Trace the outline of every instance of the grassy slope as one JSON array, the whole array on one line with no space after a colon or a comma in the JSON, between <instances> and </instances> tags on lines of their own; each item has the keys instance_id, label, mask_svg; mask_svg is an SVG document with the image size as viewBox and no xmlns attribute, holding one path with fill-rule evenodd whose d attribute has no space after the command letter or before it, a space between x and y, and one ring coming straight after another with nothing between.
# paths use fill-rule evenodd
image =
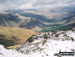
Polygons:
<instances>
[{"instance_id":1,"label":"grassy slope","mask_svg":"<svg viewBox=\"0 0 75 57\"><path fill-rule=\"evenodd\" d=\"M20 44L19 45L24 43L31 35L36 34L34 31L26 29L20 28L12 28L4 27L0 27L0 43L3 44L7 46L15 45L18 44L16 45Z\"/></svg>"}]
</instances>

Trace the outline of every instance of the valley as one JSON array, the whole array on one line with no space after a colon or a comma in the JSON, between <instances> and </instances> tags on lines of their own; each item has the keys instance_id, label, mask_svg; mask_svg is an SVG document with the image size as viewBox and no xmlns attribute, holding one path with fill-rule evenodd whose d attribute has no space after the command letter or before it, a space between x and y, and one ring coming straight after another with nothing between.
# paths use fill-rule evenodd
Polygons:
<instances>
[{"instance_id":1,"label":"valley","mask_svg":"<svg viewBox=\"0 0 75 57\"><path fill-rule=\"evenodd\" d=\"M29 29L40 32L54 31L59 30L63 30L70 29L74 27L75 27L75 14L73 13L68 13L64 12L58 13L47 13L49 14L42 12L40 14L38 10L38 12L28 11L27 11L13 12L15 11L12 12L0 13L0 24L1 22L0 26L4 26L8 27L6 26L11 27L16 27ZM64 28L64 29L61 28L65 27Z\"/></svg>"}]
</instances>

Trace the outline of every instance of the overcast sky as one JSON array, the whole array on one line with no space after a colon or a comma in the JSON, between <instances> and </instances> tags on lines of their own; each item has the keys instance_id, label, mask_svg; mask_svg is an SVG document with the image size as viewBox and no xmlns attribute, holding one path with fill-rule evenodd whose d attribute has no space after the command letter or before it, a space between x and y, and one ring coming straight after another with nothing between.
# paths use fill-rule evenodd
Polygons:
<instances>
[{"instance_id":1,"label":"overcast sky","mask_svg":"<svg viewBox=\"0 0 75 57\"><path fill-rule=\"evenodd\" d=\"M6 10L10 9L8 10L13 9L37 9L50 8L61 7L65 7L74 6L75 4L75 0L0 0L0 11Z\"/></svg>"}]
</instances>

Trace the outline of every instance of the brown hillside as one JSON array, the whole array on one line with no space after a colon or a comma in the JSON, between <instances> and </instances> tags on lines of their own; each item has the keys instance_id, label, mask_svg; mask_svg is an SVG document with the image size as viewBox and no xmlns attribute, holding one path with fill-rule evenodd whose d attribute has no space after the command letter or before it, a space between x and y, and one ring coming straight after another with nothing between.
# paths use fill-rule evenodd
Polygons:
<instances>
[{"instance_id":1,"label":"brown hillside","mask_svg":"<svg viewBox=\"0 0 75 57\"><path fill-rule=\"evenodd\" d=\"M37 33L34 32L34 31L22 28L12 28L4 27L0 27L0 43L6 45L6 46L17 45L15 44L19 45L22 44L31 36ZM5 43L5 41L6 41L6 42ZM10 45L10 43L11 43L11 44Z\"/></svg>"}]
</instances>

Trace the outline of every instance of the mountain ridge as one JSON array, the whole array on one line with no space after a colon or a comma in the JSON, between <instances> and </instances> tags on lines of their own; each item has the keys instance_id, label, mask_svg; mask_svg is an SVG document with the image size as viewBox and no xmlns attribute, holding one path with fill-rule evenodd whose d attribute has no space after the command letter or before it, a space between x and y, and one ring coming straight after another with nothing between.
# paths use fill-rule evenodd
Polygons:
<instances>
[{"instance_id":1,"label":"mountain ridge","mask_svg":"<svg viewBox=\"0 0 75 57\"><path fill-rule=\"evenodd\" d=\"M68 24L74 24L75 23L75 15L74 14L71 15L69 13L68 16L66 15L66 17L62 17L65 14L63 13L63 15L61 14L60 15L62 15L61 17L61 19L58 19L56 18L56 19L53 19L51 18L51 19L49 17L46 16L46 14L43 14L42 13L40 14L40 13L36 13L36 12L33 13L33 12L31 12L29 13L29 11L27 12L22 11L22 12L18 12L18 13L17 12L14 13L14 12L10 12L9 13L7 12L6 14L4 13L3 14L2 13L0 14L0 22L1 23L0 26L6 26L6 23L3 21L3 18L8 24L9 27L21 27L21 28L27 28L28 29L34 30L35 29L35 31L43 31L43 30L47 31L46 29L48 29L48 31L53 31L53 29L50 28L55 28L54 30L56 30L60 28L60 30L63 30L60 28L60 26L56 26L55 24L61 25L62 28L64 26L66 27L66 29L69 29L67 27ZM74 28L75 26L72 25ZM70 26L70 28L73 28ZM48 29L48 27L51 27ZM38 29L41 29L41 30L38 30ZM55 16L54 14L53 16ZM60 17L60 16L58 15ZM36 28L37 27L37 29ZM45 28L47 28L45 29ZM51 14L50 14L51 15ZM57 16L57 15L56 15ZM62 24L62 25L61 24ZM50 30L49 29L50 29Z\"/></svg>"}]
</instances>

